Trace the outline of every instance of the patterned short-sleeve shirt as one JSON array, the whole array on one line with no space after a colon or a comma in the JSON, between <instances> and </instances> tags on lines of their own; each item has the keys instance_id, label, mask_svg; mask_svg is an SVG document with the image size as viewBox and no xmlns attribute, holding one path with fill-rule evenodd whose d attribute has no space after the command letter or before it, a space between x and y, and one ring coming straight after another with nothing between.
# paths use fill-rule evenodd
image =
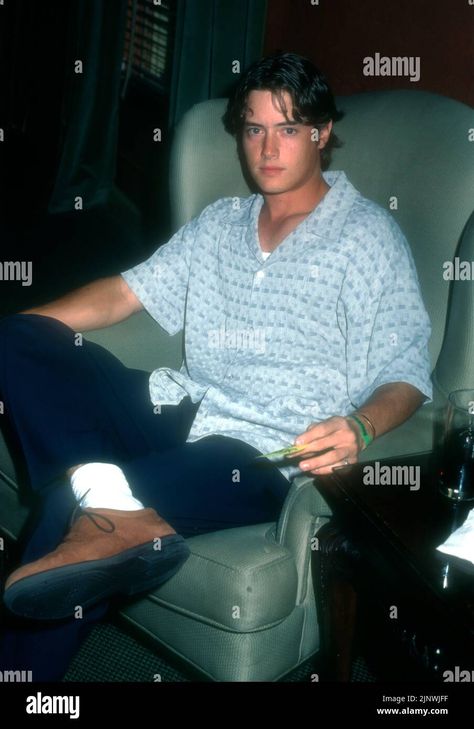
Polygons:
<instances>
[{"instance_id":1,"label":"patterned short-sleeve shirt","mask_svg":"<svg viewBox=\"0 0 474 729\"><path fill-rule=\"evenodd\" d=\"M313 422L348 413L362 405L379 385L397 381L409 383L431 399L430 367L427 346L431 327L420 293L416 271L407 242L395 221L386 211L357 192L343 172L327 172L323 174L330 188L320 204L265 258L258 239L258 219L264 200L258 193L246 198L224 198L209 206L147 260L122 274L125 280L154 319L171 335L184 328L185 358L179 371L161 367L150 376L150 393L153 404L177 404L186 394L200 404L187 440L191 442L214 433L239 439L266 453L288 445ZM280 468L287 478L300 471L294 465Z\"/></svg>"}]
</instances>

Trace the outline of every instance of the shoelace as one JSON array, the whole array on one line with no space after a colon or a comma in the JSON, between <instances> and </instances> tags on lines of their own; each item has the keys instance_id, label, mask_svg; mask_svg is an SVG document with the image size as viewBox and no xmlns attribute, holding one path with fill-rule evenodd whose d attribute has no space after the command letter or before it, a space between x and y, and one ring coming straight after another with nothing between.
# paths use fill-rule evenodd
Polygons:
<instances>
[{"instance_id":1,"label":"shoelace","mask_svg":"<svg viewBox=\"0 0 474 729\"><path fill-rule=\"evenodd\" d=\"M114 524L107 516L91 511L86 511L81 505L81 503L89 492L89 488L79 500L72 513L69 525L69 530L76 520L82 516L87 516L97 528L106 533L111 533L116 530ZM110 528L105 528L98 523L97 519L102 519Z\"/></svg>"}]
</instances>

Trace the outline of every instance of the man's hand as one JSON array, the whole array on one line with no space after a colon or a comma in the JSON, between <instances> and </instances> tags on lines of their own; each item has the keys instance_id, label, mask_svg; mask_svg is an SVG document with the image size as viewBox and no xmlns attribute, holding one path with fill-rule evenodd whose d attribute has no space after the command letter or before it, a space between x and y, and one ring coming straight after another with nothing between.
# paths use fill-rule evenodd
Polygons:
<instances>
[{"instance_id":1,"label":"man's hand","mask_svg":"<svg viewBox=\"0 0 474 729\"><path fill-rule=\"evenodd\" d=\"M337 415L317 424L311 424L305 432L295 439L295 445L306 444L305 450L288 457L302 457L299 465L302 470L316 475L329 474L334 467L339 467L357 462L359 453L364 447L361 433L355 421ZM379 436L404 422L408 418L420 407L425 397L418 389L407 383L395 382L380 386L354 415L368 418L374 429L373 436Z\"/></svg>"},{"instance_id":2,"label":"man's hand","mask_svg":"<svg viewBox=\"0 0 474 729\"><path fill-rule=\"evenodd\" d=\"M350 464L357 462L358 455L362 447L356 424L343 417L336 416L322 422L310 425L306 432L300 435L295 441L296 445L306 445L306 449L302 452L294 454L291 458L297 457L303 458L298 465L303 471L317 475L330 474L333 468Z\"/></svg>"}]
</instances>

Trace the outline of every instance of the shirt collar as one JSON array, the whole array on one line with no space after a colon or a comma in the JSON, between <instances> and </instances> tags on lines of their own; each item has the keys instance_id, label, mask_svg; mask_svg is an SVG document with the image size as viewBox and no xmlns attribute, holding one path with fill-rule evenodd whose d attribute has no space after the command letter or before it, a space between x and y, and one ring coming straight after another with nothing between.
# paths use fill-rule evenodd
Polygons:
<instances>
[{"instance_id":1,"label":"shirt collar","mask_svg":"<svg viewBox=\"0 0 474 729\"><path fill-rule=\"evenodd\" d=\"M356 199L361 195L348 179L343 171L325 171L322 176L330 187L330 189L321 202L303 222L303 227L306 222L306 232L335 241L339 240L347 217Z\"/></svg>"},{"instance_id":2,"label":"shirt collar","mask_svg":"<svg viewBox=\"0 0 474 729\"><path fill-rule=\"evenodd\" d=\"M324 179L330 187L323 199L305 219L295 228L275 250L269 260L281 249L287 252L289 247L298 246L315 237L333 241L339 240L347 217L356 199L360 194L350 182L343 171L327 171L322 173ZM246 237L247 244L251 252L259 261L264 262L258 236L258 218L265 199L261 194L255 194L249 213L248 226Z\"/></svg>"}]
</instances>

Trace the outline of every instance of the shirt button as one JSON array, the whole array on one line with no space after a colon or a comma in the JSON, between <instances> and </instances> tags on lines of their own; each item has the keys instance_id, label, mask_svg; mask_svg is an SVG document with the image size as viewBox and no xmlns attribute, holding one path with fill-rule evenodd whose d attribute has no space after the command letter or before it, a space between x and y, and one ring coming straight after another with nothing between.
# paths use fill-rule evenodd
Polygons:
<instances>
[{"instance_id":1,"label":"shirt button","mask_svg":"<svg viewBox=\"0 0 474 729\"><path fill-rule=\"evenodd\" d=\"M263 270L258 270L255 275L256 283L260 283L263 279L265 276L265 274Z\"/></svg>"}]
</instances>

